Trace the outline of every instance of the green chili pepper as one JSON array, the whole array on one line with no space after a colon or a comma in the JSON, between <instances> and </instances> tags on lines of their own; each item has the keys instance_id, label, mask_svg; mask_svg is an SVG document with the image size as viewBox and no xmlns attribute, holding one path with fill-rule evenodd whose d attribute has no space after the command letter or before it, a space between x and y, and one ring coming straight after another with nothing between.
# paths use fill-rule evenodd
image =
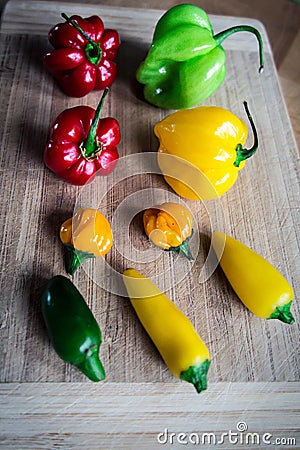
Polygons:
<instances>
[{"instance_id":1,"label":"green chili pepper","mask_svg":"<svg viewBox=\"0 0 300 450\"><path fill-rule=\"evenodd\" d=\"M153 41L145 60L139 66L136 76L138 81L144 85L144 96L148 102L161 108L174 109L182 109L194 106L205 100L214 93L224 80L226 74L225 59L225 52L221 45L224 39L237 32L244 31L253 33L258 40L260 57L260 67L258 71L262 71L264 62L263 44L259 31L253 27L246 25L241 25L230 28L214 35L211 24L207 15L201 8L190 4L181 4L170 9L161 17L156 26L153 37Z\"/></svg>"},{"instance_id":2,"label":"green chili pepper","mask_svg":"<svg viewBox=\"0 0 300 450\"><path fill-rule=\"evenodd\" d=\"M101 332L98 324L87 304L81 294L70 280L63 276L59 275L52 278L48 283L43 293L41 301L42 311L50 339L54 348L57 353L63 360L76 366L92 381L99 381L105 379L105 371L99 359L99 349L101 342Z\"/></svg>"}]
</instances>

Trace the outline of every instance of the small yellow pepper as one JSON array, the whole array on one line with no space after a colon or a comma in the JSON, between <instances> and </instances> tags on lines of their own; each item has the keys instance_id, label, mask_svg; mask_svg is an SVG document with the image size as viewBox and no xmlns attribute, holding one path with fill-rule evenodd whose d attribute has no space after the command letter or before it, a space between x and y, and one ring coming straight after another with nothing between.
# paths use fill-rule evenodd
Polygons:
<instances>
[{"instance_id":1,"label":"small yellow pepper","mask_svg":"<svg viewBox=\"0 0 300 450\"><path fill-rule=\"evenodd\" d=\"M190 321L174 303L164 294L160 291L158 287L140 273L134 269L126 269L123 274L123 278L126 289L132 305L135 310L140 321L160 353L167 366L174 375L179 378L193 384L198 392L207 389L207 374L210 364L210 356L209 351Z\"/></svg>"},{"instance_id":2,"label":"small yellow pepper","mask_svg":"<svg viewBox=\"0 0 300 450\"><path fill-rule=\"evenodd\" d=\"M60 237L61 241L66 247L69 252L69 260L67 266L67 273L72 275L85 259L103 256L109 251L112 246L113 240L113 234L109 222L97 209L91 209L81 208L76 211L73 217L65 221L60 228Z\"/></svg>"},{"instance_id":3,"label":"small yellow pepper","mask_svg":"<svg viewBox=\"0 0 300 450\"><path fill-rule=\"evenodd\" d=\"M189 249L188 241L192 234L193 230L193 220L192 215L188 209L179 203L167 202L157 207L148 209L144 212L143 219L144 228L147 235L153 244L165 250L182 252L189 260L194 260Z\"/></svg>"},{"instance_id":4,"label":"small yellow pepper","mask_svg":"<svg viewBox=\"0 0 300 450\"><path fill-rule=\"evenodd\" d=\"M286 323L290 324L294 323L294 317L290 311L290 307L294 296L292 288L288 282L273 265L251 249L237 240L220 232L214 232L212 238L212 244L218 258L221 266L229 282L242 302L252 313L261 318L272 319L278 319Z\"/></svg>"},{"instance_id":5,"label":"small yellow pepper","mask_svg":"<svg viewBox=\"0 0 300 450\"><path fill-rule=\"evenodd\" d=\"M179 196L194 200L208 200L222 196L236 182L239 170L244 167L245 160L254 154L258 147L258 139L256 130L246 102L243 103L254 134L254 142L252 148L248 149L243 148L247 138L248 131L245 123L228 110L214 106L203 106L175 112L156 124L153 131L160 141L158 152L158 163L166 181Z\"/></svg>"}]
</instances>

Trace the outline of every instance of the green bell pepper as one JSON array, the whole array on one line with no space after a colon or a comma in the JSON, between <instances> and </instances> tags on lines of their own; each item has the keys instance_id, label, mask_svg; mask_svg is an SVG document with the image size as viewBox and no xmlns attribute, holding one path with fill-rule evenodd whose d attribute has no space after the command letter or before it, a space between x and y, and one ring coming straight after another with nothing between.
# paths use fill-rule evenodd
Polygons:
<instances>
[{"instance_id":1,"label":"green bell pepper","mask_svg":"<svg viewBox=\"0 0 300 450\"><path fill-rule=\"evenodd\" d=\"M253 27L246 25L232 27L213 36L212 26L206 13L199 7L189 4L182 4L169 9L158 21L154 32L152 44L145 59L138 68L136 75L138 81L144 85L144 97L150 103L159 107L169 109L183 109L197 105L214 93L224 80L226 74L225 59L225 52L221 45L224 40L233 33L244 31L253 33L258 40L260 57L260 67L258 71L262 71L264 62L263 44L259 31Z\"/></svg>"},{"instance_id":2,"label":"green bell pepper","mask_svg":"<svg viewBox=\"0 0 300 450\"><path fill-rule=\"evenodd\" d=\"M63 360L76 366L92 381L99 381L105 379L105 371L99 359L99 349L101 342L101 332L98 324L87 304L81 294L70 280L63 276L59 275L54 277L48 282L42 295L41 302L42 312L50 339L54 348L57 353Z\"/></svg>"}]
</instances>

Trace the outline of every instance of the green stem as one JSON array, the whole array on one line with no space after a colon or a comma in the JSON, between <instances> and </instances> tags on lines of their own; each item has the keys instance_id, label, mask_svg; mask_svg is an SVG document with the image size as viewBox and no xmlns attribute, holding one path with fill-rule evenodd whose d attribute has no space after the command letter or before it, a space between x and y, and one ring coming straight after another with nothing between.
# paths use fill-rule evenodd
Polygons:
<instances>
[{"instance_id":1,"label":"green stem","mask_svg":"<svg viewBox=\"0 0 300 450\"><path fill-rule=\"evenodd\" d=\"M190 250L189 245L189 241L193 234L193 230L192 229L192 234L180 245L176 247L171 247L166 251L173 251L181 253L186 257L187 257L190 262L194 261L194 258Z\"/></svg>"},{"instance_id":2,"label":"green stem","mask_svg":"<svg viewBox=\"0 0 300 450\"><path fill-rule=\"evenodd\" d=\"M100 62L102 58L102 50L99 44L93 41L89 35L75 22L64 13L62 13L61 16L80 33L88 42L88 43L85 48L85 51L88 61L97 66Z\"/></svg>"},{"instance_id":3,"label":"green stem","mask_svg":"<svg viewBox=\"0 0 300 450\"><path fill-rule=\"evenodd\" d=\"M217 45L221 45L224 40L231 35L237 32L239 32L244 31L253 33L256 37L258 41L259 45L259 52L260 62L259 73L263 71L264 63L264 55L263 44L261 36L258 30L255 28L251 26L245 25L241 25L237 26L234 26L223 31L215 35L214 36L215 42L216 40Z\"/></svg>"},{"instance_id":4,"label":"green stem","mask_svg":"<svg viewBox=\"0 0 300 450\"><path fill-rule=\"evenodd\" d=\"M290 302L286 304L281 306L276 307L276 308L272 314L267 318L270 319L276 319L280 320L285 323L292 324L296 321L295 320L291 312L290 311L290 307L292 302Z\"/></svg>"},{"instance_id":5,"label":"green stem","mask_svg":"<svg viewBox=\"0 0 300 450\"><path fill-rule=\"evenodd\" d=\"M69 275L73 275L77 269L78 269L85 259L91 258L95 258L94 254L90 252L85 252L80 250L76 250L72 245L66 244L65 245L65 246L68 252L67 256L66 269L66 270Z\"/></svg>"},{"instance_id":6,"label":"green stem","mask_svg":"<svg viewBox=\"0 0 300 450\"><path fill-rule=\"evenodd\" d=\"M197 393L199 393L202 391L207 389L207 374L210 364L210 360L208 359L204 361L198 366L191 366L180 374L180 379L184 380L191 383L195 386Z\"/></svg>"},{"instance_id":7,"label":"green stem","mask_svg":"<svg viewBox=\"0 0 300 450\"><path fill-rule=\"evenodd\" d=\"M105 371L101 362L98 354L99 350L99 346L94 346L88 350L86 355L86 359L80 363L75 364L79 369L83 373L91 380L97 382L105 379Z\"/></svg>"},{"instance_id":8,"label":"green stem","mask_svg":"<svg viewBox=\"0 0 300 450\"><path fill-rule=\"evenodd\" d=\"M254 137L254 141L253 146L249 149L243 148L241 144L238 144L236 148L236 158L234 162L234 166L239 167L240 163L245 160L252 156L257 150L258 148L258 137L256 128L251 115L249 111L248 106L246 101L244 101L243 104L249 121L251 126Z\"/></svg>"},{"instance_id":9,"label":"green stem","mask_svg":"<svg viewBox=\"0 0 300 450\"><path fill-rule=\"evenodd\" d=\"M104 102L106 96L109 91L109 88L105 88L97 108L88 134L87 138L83 144L83 155L86 159L90 159L95 157L102 150L103 144L96 139L96 135L102 109Z\"/></svg>"},{"instance_id":10,"label":"green stem","mask_svg":"<svg viewBox=\"0 0 300 450\"><path fill-rule=\"evenodd\" d=\"M183 242L179 248L179 252L181 253L188 258L189 261L194 261L194 259L189 247L188 241L187 240Z\"/></svg>"},{"instance_id":11,"label":"green stem","mask_svg":"<svg viewBox=\"0 0 300 450\"><path fill-rule=\"evenodd\" d=\"M175 247L171 247L167 250L170 251L175 251L181 253L186 257L187 257L190 262L194 261L194 259L189 247L187 240L186 240L179 246Z\"/></svg>"}]
</instances>

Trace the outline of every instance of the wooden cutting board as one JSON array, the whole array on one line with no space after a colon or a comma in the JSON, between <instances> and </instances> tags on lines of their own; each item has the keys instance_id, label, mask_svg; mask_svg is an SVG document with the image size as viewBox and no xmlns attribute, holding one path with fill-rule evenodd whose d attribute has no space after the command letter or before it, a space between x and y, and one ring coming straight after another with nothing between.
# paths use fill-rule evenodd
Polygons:
<instances>
[{"instance_id":1,"label":"wooden cutting board","mask_svg":"<svg viewBox=\"0 0 300 450\"><path fill-rule=\"evenodd\" d=\"M109 395L117 409L119 393L131 395L128 405L129 411L145 401L139 413L159 408L151 400L157 395L175 411L174 405L183 402L182 416L189 418L192 431L199 423L191 406L196 398L192 386L173 378L140 325L118 280L123 270L132 265L159 282L173 300L191 320L210 349L212 361L208 379L209 389L196 404L208 424L210 417L205 409L211 407L220 419L219 431L233 426L239 418L241 390L250 395L252 426L262 426L256 411L260 404L271 427L271 412L278 411L278 421L271 430L285 429L296 406L291 404L283 418L279 403L274 400L271 409L263 406L267 397L280 392L288 402L298 390L299 372L299 305L296 300L291 308L297 322L291 326L275 321L265 321L254 316L241 305L221 271L217 269L209 276L206 265L212 230L218 228L250 246L277 267L294 287L296 297L299 290L299 248L297 242L299 231L299 202L298 153L277 76L267 35L261 23L253 20L218 16L211 17L215 32L246 21L260 30L265 45L265 71L258 76L257 44L254 37L245 33L234 34L224 45L227 52L227 77L222 86L205 104L226 107L246 121L242 101L247 100L258 129L260 143L258 153L247 162L234 187L219 200L204 203L185 201L195 219L195 233L191 247L197 257L191 267L177 255L155 252L144 237L139 213L147 202L177 199L150 162L159 145L152 131L154 124L170 113L145 103L135 77L136 68L147 52L155 25L163 11L53 2L12 0L8 2L2 18L0 75L1 99L0 155L1 187L0 235L1 261L1 361L0 378L4 402L14 391L21 394L20 412L35 391L34 404L41 406L46 392L56 401L66 388L70 396L62 408L82 400L82 389L92 397ZM103 116L111 115L120 122L122 138L119 148L120 162L111 177L98 179L86 189L65 184L43 165L43 152L51 123L62 110L80 104L96 107L101 94L94 92L81 99L69 99L59 89L42 65L41 57L49 48L47 33L51 26L59 21L61 11L68 14L101 15L106 27L118 28L122 41L118 62L118 77L104 106ZM39 306L40 294L47 280L57 274L64 274L64 253L58 237L59 227L73 212L78 205L98 207L112 221L116 240L114 248L104 261L87 261L72 279L82 293L99 322L103 335L100 356L107 373L107 380L96 388L76 369L60 360L49 344ZM147 442L155 442L155 432L163 431L159 412L152 429L130 428L128 440L114 443L128 442L129 448L134 448L132 437L145 432ZM220 421L232 401L227 394L228 388L234 397L233 425ZM11 446L9 421L13 414L14 408L5 413L8 429L6 444ZM215 398L224 400L222 409L218 408ZM96 413L98 418L106 417L101 408ZM127 415L122 427L123 433L130 419ZM117 420L112 433L121 432ZM101 428L100 435L109 430ZM87 411L90 405L83 403Z\"/></svg>"}]
</instances>

